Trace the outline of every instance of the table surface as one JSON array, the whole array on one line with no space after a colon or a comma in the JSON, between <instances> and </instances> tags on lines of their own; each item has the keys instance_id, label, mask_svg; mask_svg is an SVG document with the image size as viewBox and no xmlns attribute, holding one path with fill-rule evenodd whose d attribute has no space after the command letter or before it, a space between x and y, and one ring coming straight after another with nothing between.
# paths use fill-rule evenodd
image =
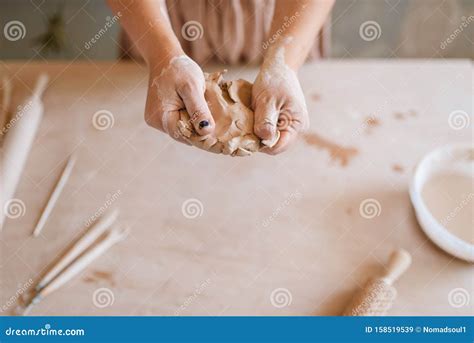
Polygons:
<instances>
[{"instance_id":1,"label":"table surface","mask_svg":"<svg viewBox=\"0 0 474 343\"><path fill-rule=\"evenodd\" d=\"M456 131L448 123L449 114L459 109L472 115L472 64L465 60L404 60L400 61L350 60L317 62L303 67L300 76L311 118L310 136L297 142L289 152L276 156L257 154L251 157L239 158L211 154L180 144L146 126L142 119L148 79L146 69L133 63L91 62L0 63L0 74L13 77L16 101L29 89L40 72L45 71L51 76L51 84L44 97L45 114L15 197L26 203L25 215L17 219L9 219L0 235L1 261L0 302L3 314L8 314L24 284L37 279L74 239L84 232L85 222L102 207L121 209L118 223L131 227L130 236L96 260L82 273L33 309L31 315L339 315L352 295L372 276L381 272L390 252L400 246L412 253L413 265L397 283L398 296L390 315L474 315L473 305L452 306L449 299L459 292L474 295L473 266L450 256L432 244L417 224L408 194L408 186L415 166L422 156L436 147L449 143L472 141L472 126ZM40 238L32 238L31 233L68 156L74 151L79 157L72 175ZM94 128L92 117L99 110L111 111L114 121L113 126L103 131ZM336 152L332 157L315 134L354 153L345 160L339 160ZM361 215L360 206L365 199L375 199L380 206L378 216L367 218ZM256 68L231 68L227 77L253 80ZM195 199L199 216L193 218L181 209L188 199ZM102 308L95 300L102 291L112 299Z\"/></svg>"}]
</instances>

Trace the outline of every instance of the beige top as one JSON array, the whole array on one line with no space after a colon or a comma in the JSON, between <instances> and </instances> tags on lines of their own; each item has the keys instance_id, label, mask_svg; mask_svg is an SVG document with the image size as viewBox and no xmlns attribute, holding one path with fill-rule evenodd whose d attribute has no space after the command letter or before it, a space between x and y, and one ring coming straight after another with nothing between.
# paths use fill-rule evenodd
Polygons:
<instances>
[{"instance_id":1,"label":"beige top","mask_svg":"<svg viewBox=\"0 0 474 343\"><path fill-rule=\"evenodd\" d=\"M227 1L213 0L167 0L165 5L174 31L186 53L197 62L201 64L211 61L217 61L229 64L258 62L262 57L263 52L268 44L268 37L275 5L275 0L231 0ZM318 58L327 55L328 47L328 25L325 25L316 39L310 52L309 58ZM139 53L125 34L122 38L122 56L134 58L139 58ZM289 15L285 22L288 26L297 18L297 14ZM286 25L281 28L284 30Z\"/></svg>"}]
</instances>

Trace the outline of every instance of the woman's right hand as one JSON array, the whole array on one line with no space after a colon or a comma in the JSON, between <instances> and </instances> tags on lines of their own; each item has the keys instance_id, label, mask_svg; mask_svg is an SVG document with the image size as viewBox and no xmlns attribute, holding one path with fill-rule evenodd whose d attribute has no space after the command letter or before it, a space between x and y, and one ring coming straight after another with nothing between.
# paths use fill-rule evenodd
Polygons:
<instances>
[{"instance_id":1,"label":"woman's right hand","mask_svg":"<svg viewBox=\"0 0 474 343\"><path fill-rule=\"evenodd\" d=\"M147 124L168 134L174 139L186 143L178 132L177 123L180 118L179 110L185 110L189 113L190 120L194 128L199 135L206 135L214 132L215 124L204 96L205 88L205 80L203 72L199 65L187 56L183 54L172 57L164 63L154 64L152 60L149 63L150 74L145 112L145 120Z\"/></svg>"}]
</instances>

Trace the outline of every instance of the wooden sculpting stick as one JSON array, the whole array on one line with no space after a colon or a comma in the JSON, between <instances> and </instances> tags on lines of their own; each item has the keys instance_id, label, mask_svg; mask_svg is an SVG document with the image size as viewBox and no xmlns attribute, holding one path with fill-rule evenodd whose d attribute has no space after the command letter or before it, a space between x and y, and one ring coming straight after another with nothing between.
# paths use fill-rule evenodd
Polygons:
<instances>
[{"instance_id":1,"label":"wooden sculpting stick","mask_svg":"<svg viewBox=\"0 0 474 343\"><path fill-rule=\"evenodd\" d=\"M76 158L73 154L69 159L55 187L55 188L51 194L47 204L33 232L33 236L36 237L40 234L46 222L62 192L71 174L76 161Z\"/></svg>"},{"instance_id":2,"label":"wooden sculpting stick","mask_svg":"<svg viewBox=\"0 0 474 343\"><path fill-rule=\"evenodd\" d=\"M375 278L369 281L361 292L355 296L342 315L349 316L379 316L386 315L387 311L391 308L394 301L397 295L396 289L393 287L393 283L407 270L411 263L411 257L409 253L400 249L391 254L385 273L382 277Z\"/></svg>"},{"instance_id":3,"label":"wooden sculpting stick","mask_svg":"<svg viewBox=\"0 0 474 343\"><path fill-rule=\"evenodd\" d=\"M115 230L109 231L103 239L86 251L75 260L47 285L36 293L25 308L23 315L27 314L33 306L40 302L43 299L58 289L87 267L88 265L111 247L125 238L128 233L128 229L123 230Z\"/></svg>"},{"instance_id":4,"label":"wooden sculpting stick","mask_svg":"<svg viewBox=\"0 0 474 343\"><path fill-rule=\"evenodd\" d=\"M37 292L43 288L52 280L68 265L83 252L116 221L119 213L119 210L115 210L102 218L79 239L72 247L44 276L39 282L36 287Z\"/></svg>"}]
</instances>

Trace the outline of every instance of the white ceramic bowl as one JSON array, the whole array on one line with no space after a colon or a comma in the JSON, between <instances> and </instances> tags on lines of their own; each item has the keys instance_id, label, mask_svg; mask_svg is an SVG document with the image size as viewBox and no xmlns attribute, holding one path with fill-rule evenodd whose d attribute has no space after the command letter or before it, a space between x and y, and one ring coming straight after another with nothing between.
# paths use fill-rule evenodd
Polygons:
<instances>
[{"instance_id":1,"label":"white ceramic bowl","mask_svg":"<svg viewBox=\"0 0 474 343\"><path fill-rule=\"evenodd\" d=\"M468 143L445 146L437 149L431 152L422 159L417 166L410 187L410 198L415 210L417 219L423 230L429 238L441 248L452 255L459 258L470 262L474 262L474 244L467 242L456 236L446 229L432 214L427 207L421 194L424 184L433 176L438 173L448 171L465 174L472 177L474 162L474 149L472 145Z\"/></svg>"}]
</instances>

